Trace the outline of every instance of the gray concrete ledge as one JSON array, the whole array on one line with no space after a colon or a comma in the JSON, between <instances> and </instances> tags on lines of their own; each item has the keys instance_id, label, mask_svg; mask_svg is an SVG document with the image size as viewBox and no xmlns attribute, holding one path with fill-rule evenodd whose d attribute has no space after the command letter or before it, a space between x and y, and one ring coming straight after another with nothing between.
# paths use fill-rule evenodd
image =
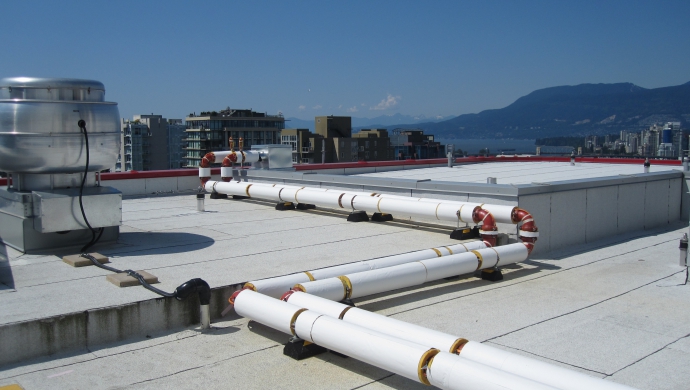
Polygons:
<instances>
[{"instance_id":1,"label":"gray concrete ledge","mask_svg":"<svg viewBox=\"0 0 690 390\"><path fill-rule=\"evenodd\" d=\"M183 302L172 298L157 298L120 305L101 308L32 320L0 325L0 366L18 363L29 359L56 354L90 349L95 346L142 337L162 331L176 331L200 323L198 296L193 296ZM241 283L212 289L210 308L212 321L219 319L223 310L228 306L228 298L245 284Z\"/></svg>"}]
</instances>

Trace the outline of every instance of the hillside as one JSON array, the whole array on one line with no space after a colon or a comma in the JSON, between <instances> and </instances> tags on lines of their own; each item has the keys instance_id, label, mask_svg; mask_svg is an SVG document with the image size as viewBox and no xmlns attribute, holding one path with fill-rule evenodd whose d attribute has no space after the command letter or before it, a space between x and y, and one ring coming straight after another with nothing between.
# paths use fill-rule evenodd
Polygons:
<instances>
[{"instance_id":1,"label":"hillside","mask_svg":"<svg viewBox=\"0 0 690 390\"><path fill-rule=\"evenodd\" d=\"M527 139L560 136L582 136L592 134L607 134L616 133L621 130L638 131L656 122L680 121L685 128L690 127L690 82L682 85L652 89L646 89L630 83L604 84L583 84L575 86L561 86L537 90L518 99L510 105L501 109L486 110L476 114L465 114L443 122L389 126L389 128L421 128L439 137L448 138L518 138Z\"/></svg>"}]
</instances>

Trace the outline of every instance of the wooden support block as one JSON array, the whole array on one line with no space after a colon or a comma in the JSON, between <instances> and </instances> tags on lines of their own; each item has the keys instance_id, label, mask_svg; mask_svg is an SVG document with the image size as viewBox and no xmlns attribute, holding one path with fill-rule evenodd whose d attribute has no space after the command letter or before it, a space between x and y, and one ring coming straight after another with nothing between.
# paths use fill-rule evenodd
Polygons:
<instances>
[{"instance_id":1,"label":"wooden support block","mask_svg":"<svg viewBox=\"0 0 690 390\"><path fill-rule=\"evenodd\" d=\"M64 256L62 261L74 267L78 267L89 266L93 265L92 261L86 258L81 257L79 253L74 255ZM102 264L109 263L109 258L105 256L94 252L89 254Z\"/></svg>"},{"instance_id":2,"label":"wooden support block","mask_svg":"<svg viewBox=\"0 0 690 390\"><path fill-rule=\"evenodd\" d=\"M106 277L107 280L113 284L119 287L128 287L141 285L140 284L139 280L123 272L121 273L111 274ZM143 276L145 281L150 284L155 284L159 282L157 277L148 273L144 271L135 271Z\"/></svg>"}]
</instances>

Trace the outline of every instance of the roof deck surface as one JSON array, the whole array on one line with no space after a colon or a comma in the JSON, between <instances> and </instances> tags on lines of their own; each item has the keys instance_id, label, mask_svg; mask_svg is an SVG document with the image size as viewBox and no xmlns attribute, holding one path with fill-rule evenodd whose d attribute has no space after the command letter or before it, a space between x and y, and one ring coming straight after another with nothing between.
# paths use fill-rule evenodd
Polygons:
<instances>
[{"instance_id":1,"label":"roof deck surface","mask_svg":"<svg viewBox=\"0 0 690 390\"><path fill-rule=\"evenodd\" d=\"M573 166L568 162L541 162L492 162L469 164L458 164L451 168L445 167L437 167L388 171L373 173L361 174L356 176L406 179L459 182L478 183L486 183L488 177L495 177L498 184L524 184L595 178L622 175L643 174L643 166L639 164L583 163L578 162ZM674 170L682 170L681 166L661 165L652 165L650 167L650 172L660 172Z\"/></svg>"},{"instance_id":2,"label":"roof deck surface","mask_svg":"<svg viewBox=\"0 0 690 390\"><path fill-rule=\"evenodd\" d=\"M678 238L688 227L680 223L662 229L631 234L533 257L524 263L506 267L503 282L486 282L470 275L355 300L358 307L490 345L642 389L687 389L690 383L690 285L682 286L686 273L678 264ZM206 213L197 213L194 195L124 199L121 235L118 243L98 245L94 250L110 256L113 267L147 270L160 278L159 288L169 291L190 278L201 277L214 287L453 243L446 231L393 223L347 223L343 215L319 211L276 211L270 203L206 198ZM287 336L240 318L232 312L205 332L193 328L135 338L116 344L101 345L67 355L58 354L0 368L0 385L19 384L25 389L56 388L254 388L419 389L427 387L352 359L328 353L297 362L281 354ZM76 249L26 256L6 247L3 256L0 325L153 298L154 294L140 287L118 288L104 280L108 272L94 267L73 268L63 263L59 257Z\"/></svg>"}]
</instances>

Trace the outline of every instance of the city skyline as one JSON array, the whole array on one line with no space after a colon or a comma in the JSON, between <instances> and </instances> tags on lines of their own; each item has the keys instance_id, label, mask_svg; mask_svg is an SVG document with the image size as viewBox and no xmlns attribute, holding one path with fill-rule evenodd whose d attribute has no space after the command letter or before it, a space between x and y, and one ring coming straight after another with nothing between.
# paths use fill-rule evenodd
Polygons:
<instances>
[{"instance_id":1,"label":"city skyline","mask_svg":"<svg viewBox=\"0 0 690 390\"><path fill-rule=\"evenodd\" d=\"M118 102L122 118L154 112L168 118L183 118L192 112L223 109L227 106L309 120L320 115L343 115L365 118L396 114L428 117L461 115L505 106L536 89L566 84L630 82L649 89L690 82L690 43L687 38L690 28L683 18L690 10L688 2L625 2L517 3L495 1L472 5L450 2L427 4L408 2L349 2L344 4L312 2L270 2L231 4L212 2L190 5L181 2L153 3L60 3L33 1L2 4L8 17L0 27L9 54L0 66L0 77L30 76L87 78L102 81L107 88L106 100Z\"/></svg>"}]
</instances>

